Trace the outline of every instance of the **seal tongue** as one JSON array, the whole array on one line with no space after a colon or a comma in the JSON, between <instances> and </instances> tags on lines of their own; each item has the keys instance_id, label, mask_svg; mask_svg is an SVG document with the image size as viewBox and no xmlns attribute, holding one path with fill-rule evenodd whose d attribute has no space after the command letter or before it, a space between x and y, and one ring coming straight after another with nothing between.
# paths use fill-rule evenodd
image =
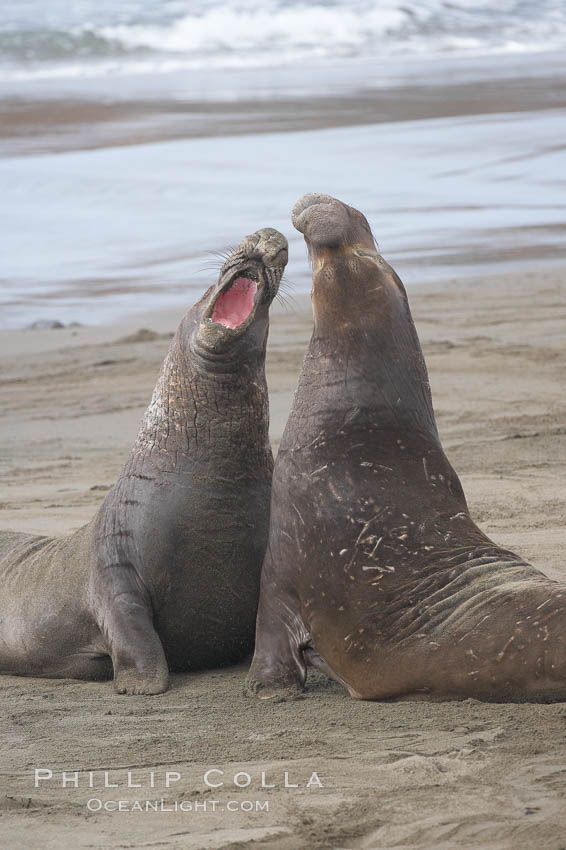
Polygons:
<instances>
[{"instance_id":1,"label":"seal tongue","mask_svg":"<svg viewBox=\"0 0 566 850\"><path fill-rule=\"evenodd\" d=\"M254 299L258 287L256 281L241 277L236 279L229 289L221 293L215 304L212 316L212 321L233 329L242 324L249 316L253 309Z\"/></svg>"}]
</instances>

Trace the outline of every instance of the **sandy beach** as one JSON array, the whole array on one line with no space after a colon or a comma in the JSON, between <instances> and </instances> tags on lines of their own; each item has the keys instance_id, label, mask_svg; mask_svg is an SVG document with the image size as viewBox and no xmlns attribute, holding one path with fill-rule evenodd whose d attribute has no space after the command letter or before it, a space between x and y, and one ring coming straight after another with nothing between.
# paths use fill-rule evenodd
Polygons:
<instances>
[{"instance_id":1,"label":"sandy beach","mask_svg":"<svg viewBox=\"0 0 566 850\"><path fill-rule=\"evenodd\" d=\"M183 138L195 138L359 126L373 123L532 111L562 108L566 105L563 67L553 68L546 76L539 68L533 76L531 67L519 70L519 76L497 80L480 78L459 80L433 79L408 86L404 78L391 87L378 88L372 76L352 97L352 92L330 92L307 97L284 92L259 98L254 91L240 92L238 98L207 100L194 94L191 98L156 97L143 99L133 95L126 100L92 99L72 92L66 97L25 98L21 96L3 97L0 87L0 155L28 155L121 146Z\"/></svg>"},{"instance_id":2,"label":"sandy beach","mask_svg":"<svg viewBox=\"0 0 566 850\"><path fill-rule=\"evenodd\" d=\"M110 684L0 677L2 716L1 821L2 845L11 848L278 848L494 848L563 848L566 831L566 706L464 702L354 702L339 686L311 673L304 699L260 705L243 697L244 667L173 677L171 690L163 696L128 698L115 695ZM563 388L565 369L566 267L451 281L412 289L409 297L429 369L439 428L446 452L461 477L473 517L493 539L534 562L551 577L566 581L564 507L566 503L566 404ZM96 327L3 332L0 342L1 527L51 534L68 534L90 518L124 463L181 310ZM272 320L268 358L273 444L277 449L311 327L309 297L296 295L289 310L277 305ZM162 811L87 811L103 801L161 800ZM79 771L77 787L62 787L61 771ZM34 787L34 768L51 769L54 776ZM250 775L249 787L237 788L232 778L239 772ZM210 768L225 771L208 776L220 787L208 788L203 777ZM193 811L174 810L183 800ZM320 782L305 786L315 772Z\"/></svg>"},{"instance_id":3,"label":"sandy beach","mask_svg":"<svg viewBox=\"0 0 566 850\"><path fill-rule=\"evenodd\" d=\"M290 207L306 191L331 193L366 213L382 253L404 280L428 366L439 430L446 453L461 478L473 518L492 539L531 561L553 579L566 582L566 131L566 13L560 0L484 5L426 0L319 0L314 6L293 0L161 0L81 0L80 4L6 0L0 30L0 528L55 536L69 534L91 519L128 455L175 329L185 311L216 278L220 252L260 227L276 227L290 239L284 303L274 304L267 360L273 449L277 451L311 331L310 274L302 236L291 228ZM243 697L245 665L172 677L170 691L157 697L118 697L110 684L0 676L0 846L9 850L237 850L434 850L566 850L566 703L542 705L419 701L361 703L320 674L310 673L303 698L262 703ZM31 330L30 325L56 321L65 327Z\"/></svg>"}]
</instances>

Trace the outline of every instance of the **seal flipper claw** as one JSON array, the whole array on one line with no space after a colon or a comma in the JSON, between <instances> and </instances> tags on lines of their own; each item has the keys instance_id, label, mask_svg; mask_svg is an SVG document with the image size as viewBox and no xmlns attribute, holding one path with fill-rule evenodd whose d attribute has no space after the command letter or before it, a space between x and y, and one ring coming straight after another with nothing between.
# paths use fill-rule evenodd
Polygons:
<instances>
[{"instance_id":1,"label":"seal flipper claw","mask_svg":"<svg viewBox=\"0 0 566 850\"><path fill-rule=\"evenodd\" d=\"M292 604L288 604L282 599L278 599L275 607L265 594L260 603L257 620L255 653L245 686L245 695L263 699L271 699L277 697L294 697L303 692L307 671L303 648L307 644L305 627L301 620L293 613ZM269 574L269 556L264 564L265 574Z\"/></svg>"},{"instance_id":2,"label":"seal flipper claw","mask_svg":"<svg viewBox=\"0 0 566 850\"><path fill-rule=\"evenodd\" d=\"M260 700L271 700L278 702L288 699L296 699L303 698L305 689L297 684L289 685L275 683L269 684L265 684L248 676L244 688L244 696L253 697Z\"/></svg>"},{"instance_id":3,"label":"seal flipper claw","mask_svg":"<svg viewBox=\"0 0 566 850\"><path fill-rule=\"evenodd\" d=\"M306 679L306 666L302 663L302 658L293 658L286 661L280 659L259 657L255 657L244 687L244 695L263 700L277 698L291 698L303 693Z\"/></svg>"},{"instance_id":4,"label":"seal flipper claw","mask_svg":"<svg viewBox=\"0 0 566 850\"><path fill-rule=\"evenodd\" d=\"M140 674L135 671L128 670L117 673L114 679L114 690L117 694L124 695L155 695L163 693L168 689L168 675L161 674L152 676L148 675Z\"/></svg>"}]
</instances>

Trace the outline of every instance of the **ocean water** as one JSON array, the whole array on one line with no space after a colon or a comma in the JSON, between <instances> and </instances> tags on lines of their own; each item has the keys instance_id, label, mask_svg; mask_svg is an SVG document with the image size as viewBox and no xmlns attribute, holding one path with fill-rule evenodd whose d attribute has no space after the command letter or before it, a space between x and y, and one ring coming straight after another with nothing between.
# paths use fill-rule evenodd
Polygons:
<instances>
[{"instance_id":1,"label":"ocean water","mask_svg":"<svg viewBox=\"0 0 566 850\"><path fill-rule=\"evenodd\" d=\"M307 58L337 60L350 57L520 52L566 48L566 3L562 0L456 0L314 0L186 0L3 0L0 21L0 78L7 81L165 73L175 69L268 67L292 64Z\"/></svg>"},{"instance_id":2,"label":"ocean water","mask_svg":"<svg viewBox=\"0 0 566 850\"><path fill-rule=\"evenodd\" d=\"M276 226L291 239L288 278L296 291L309 291L310 279L302 238L290 226L290 209L305 191L329 192L365 211L383 252L408 284L566 260L566 114L552 105L566 75L566 0L503 0L499 2L412 0L160 0L3 0L0 18L0 107L9 118L0 149L0 327L22 327L42 318L90 324L163 307L190 305L215 277L215 254L262 226ZM98 149L47 153L58 131L62 138L67 128L32 116L75 103L81 148L107 126L81 118L81 103L112 104L127 117L128 102L150 104L142 118L159 138L165 107L190 103L210 122L209 102L234 102L246 121L244 104L259 104L259 117L281 97L293 101L304 115L310 108L308 98L387 92L390 97L402 86L427 102L433 88L446 87L447 100L454 83L468 85L470 116L296 132L230 135L139 144L132 124L128 146L118 148L110 131ZM512 85L526 79L541 91L541 104L514 115L502 98L500 114L482 115L482 103L469 96L477 81L497 94L501 81ZM190 123L192 113L181 112L179 120Z\"/></svg>"},{"instance_id":3,"label":"ocean water","mask_svg":"<svg viewBox=\"0 0 566 850\"><path fill-rule=\"evenodd\" d=\"M264 226L276 227L289 237L291 292L310 290L310 273L302 236L291 227L290 211L295 200L306 191L328 192L358 207L367 215L381 250L408 285L557 260L566 261L566 147L548 141L564 139L565 117L561 110L403 122L340 129L181 140L134 146L0 160L2 257L0 284L0 321L4 327L20 327L40 318L94 323L167 306L188 307L215 278L220 261L211 253L237 244L244 235Z\"/></svg>"}]
</instances>

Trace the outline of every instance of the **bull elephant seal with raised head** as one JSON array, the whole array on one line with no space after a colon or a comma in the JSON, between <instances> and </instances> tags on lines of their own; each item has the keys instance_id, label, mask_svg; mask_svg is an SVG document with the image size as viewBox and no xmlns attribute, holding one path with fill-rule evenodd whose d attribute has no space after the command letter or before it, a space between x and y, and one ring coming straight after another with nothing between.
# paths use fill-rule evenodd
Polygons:
<instances>
[{"instance_id":1,"label":"bull elephant seal with raised head","mask_svg":"<svg viewBox=\"0 0 566 850\"><path fill-rule=\"evenodd\" d=\"M264 698L303 688L309 662L344 685L354 698L379 699L421 695L506 700L566 699L566 585L551 580L513 553L497 546L471 520L460 481L444 454L438 436L425 364L401 280L379 254L364 215L330 196L313 194L300 198L293 211L293 223L304 235L313 265L314 330L274 470L269 544L263 568L255 653L248 683L251 691Z\"/></svg>"},{"instance_id":2,"label":"bull elephant seal with raised head","mask_svg":"<svg viewBox=\"0 0 566 850\"><path fill-rule=\"evenodd\" d=\"M91 679L113 678L119 693L155 694L167 690L168 670L181 671L236 662L252 651L261 564L266 546L273 461L268 436L268 400L264 366L270 307L287 261L287 240L274 229L263 229L246 238L223 265L218 281L184 317L172 342L128 462L91 523L69 537L57 539L4 532L0 534L0 672L13 674Z\"/></svg>"}]
</instances>

